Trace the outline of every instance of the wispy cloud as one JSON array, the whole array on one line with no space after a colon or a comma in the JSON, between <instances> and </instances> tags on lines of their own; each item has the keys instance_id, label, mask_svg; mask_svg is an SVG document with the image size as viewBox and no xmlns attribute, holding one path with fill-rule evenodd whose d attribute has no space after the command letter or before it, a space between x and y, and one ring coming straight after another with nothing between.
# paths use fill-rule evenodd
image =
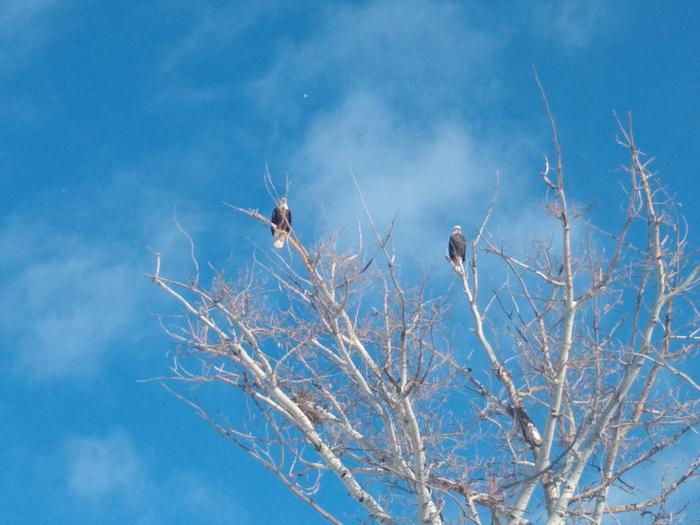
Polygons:
<instances>
[{"instance_id":1,"label":"wispy cloud","mask_svg":"<svg viewBox=\"0 0 700 525\"><path fill-rule=\"evenodd\" d=\"M57 10L67 3L59 0L6 0L0 4L0 65L6 66L18 60L26 53L41 45L51 30L49 23L50 16Z\"/></svg>"},{"instance_id":2,"label":"wispy cloud","mask_svg":"<svg viewBox=\"0 0 700 525\"><path fill-rule=\"evenodd\" d=\"M147 486L145 467L141 458L130 439L125 433L118 431L104 437L85 436L71 438L66 446L68 455L67 474L67 484L69 493L94 504L113 498L127 502L131 505L141 505L149 496L145 490Z\"/></svg>"},{"instance_id":3,"label":"wispy cloud","mask_svg":"<svg viewBox=\"0 0 700 525\"><path fill-rule=\"evenodd\" d=\"M498 46L496 40L476 28L470 21L468 9L457 2L413 0L382 0L358 5L328 5L318 27L305 40L288 42L281 50L269 71L251 86L251 91L266 108L272 107L281 111L306 93L308 97L341 98L348 91L362 90L382 93L386 99L407 104L414 109L432 110L459 102L465 85L478 86L484 91L471 90L471 96L482 95L492 87L488 78L489 62Z\"/></svg>"},{"instance_id":4,"label":"wispy cloud","mask_svg":"<svg viewBox=\"0 0 700 525\"><path fill-rule=\"evenodd\" d=\"M281 0L271 3L243 0L232 2L175 2L158 0L154 9L151 5L152 16L166 16L178 29L168 36L166 45L160 46L153 76L156 100L166 106L174 103L202 105L224 101L232 103L245 96L241 88L243 78L253 75L265 64L264 53L259 51L258 60L251 60L247 54L237 51L244 48L252 41L259 43L269 43L259 35L270 31L270 27L279 25L287 11L294 8L295 3L288 0ZM229 72L234 71L237 82L232 82Z\"/></svg>"},{"instance_id":5,"label":"wispy cloud","mask_svg":"<svg viewBox=\"0 0 700 525\"><path fill-rule=\"evenodd\" d=\"M70 438L64 443L62 452L65 489L70 501L80 504L81 517L94 522L102 516L119 515L135 523L164 523L197 521L215 524L229 523L232 515L238 516L237 523L246 523L244 508L227 495L224 499L219 495L223 492L199 475L174 468L156 469L127 432L117 429L103 435L81 435Z\"/></svg>"},{"instance_id":6,"label":"wispy cloud","mask_svg":"<svg viewBox=\"0 0 700 525\"><path fill-rule=\"evenodd\" d=\"M553 0L539 3L535 11L536 32L562 43L565 47L574 48L581 48L587 45L599 34L609 26L610 16L612 9L611 3L604 0ZM614 7L619 10L620 2Z\"/></svg>"},{"instance_id":7,"label":"wispy cloud","mask_svg":"<svg viewBox=\"0 0 700 525\"><path fill-rule=\"evenodd\" d=\"M154 258L149 249L163 254L163 271L173 275L186 275L192 271L188 240L176 227L175 218L194 238L210 225L196 198L167 183L176 173L200 178L215 162L186 153L176 157L168 153L120 169L97 186L73 188L56 198L54 188L27 197L35 212L31 214L18 212L0 222L0 299L6 306L0 316L1 349L7 365L37 381L91 379L99 375L105 363L118 352L127 353L158 323L143 325L149 311L159 310L161 295L145 276L155 268ZM156 176L167 182L160 183L148 178Z\"/></svg>"},{"instance_id":8,"label":"wispy cloud","mask_svg":"<svg viewBox=\"0 0 700 525\"><path fill-rule=\"evenodd\" d=\"M64 377L82 377L94 374L109 345L118 337L123 337L127 327L136 314L138 286L135 282L131 261L120 252L118 247L57 230L53 227L17 218L4 224L0 232L0 266L8 278L0 292L6 313L0 320L0 329L4 334L6 356L34 378L42 380Z\"/></svg>"},{"instance_id":9,"label":"wispy cloud","mask_svg":"<svg viewBox=\"0 0 700 525\"><path fill-rule=\"evenodd\" d=\"M396 234L399 242L420 240L421 248L435 241L441 246L452 225L476 221L485 210L485 196L494 190L498 165L486 146L475 141L470 131L449 121L431 123L422 130L405 124L399 114L376 97L366 93L357 93L348 97L340 107L315 119L310 127L303 145L293 162L292 174L298 173L302 179L303 197L299 203L305 215L312 213L312 208L321 205L333 229L364 218L350 173L352 168L371 211L385 225L398 210L399 218Z\"/></svg>"},{"instance_id":10,"label":"wispy cloud","mask_svg":"<svg viewBox=\"0 0 700 525\"><path fill-rule=\"evenodd\" d=\"M170 46L166 53L162 55L159 67L160 72L168 72L192 60L214 48L224 45L234 39L257 19L263 11L259 3L246 0L226 5L220 5L216 6L206 1L194 4L180 5L169 2L163 2L162 8L187 17L188 21L188 30Z\"/></svg>"},{"instance_id":11,"label":"wispy cloud","mask_svg":"<svg viewBox=\"0 0 700 525\"><path fill-rule=\"evenodd\" d=\"M11 125L35 127L43 123L49 110L46 101L37 97L33 90L22 85L22 73L33 65L37 54L54 38L57 33L66 31L67 24L56 24L57 15L70 6L75 5L75 0L1 0L0 5L0 89L3 93L3 99L0 105L0 118Z\"/></svg>"}]
</instances>

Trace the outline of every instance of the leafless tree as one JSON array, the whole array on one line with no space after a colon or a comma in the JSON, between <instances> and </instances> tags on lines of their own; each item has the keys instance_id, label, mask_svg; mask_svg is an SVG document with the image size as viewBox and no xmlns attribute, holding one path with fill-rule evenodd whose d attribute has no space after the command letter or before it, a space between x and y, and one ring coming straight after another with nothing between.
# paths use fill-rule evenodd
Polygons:
<instances>
[{"instance_id":1,"label":"leafless tree","mask_svg":"<svg viewBox=\"0 0 700 525\"><path fill-rule=\"evenodd\" d=\"M636 146L631 123L620 127L620 144L630 153L625 172L627 201L616 232L607 232L588 223L586 211L568 198L556 125L545 100L553 137L554 163L541 173L546 209L558 222L557 242L537 242L528 250L516 250L489 234L490 208L472 240L465 268L452 272L463 294L437 290L425 279L410 287L400 274L391 229L380 231L365 208L374 239L342 250L335 235L310 245L291 231L288 251L258 250L251 263L235 280L210 267L205 285L192 247L195 275L191 280L174 280L161 274L159 255L152 280L178 303L181 314L162 323L178 345L169 380L214 388L215 383L239 392L248 410L243 418L212 411L188 390L166 383L220 433L269 468L295 494L333 524L344 523L323 503L323 488L334 481L343 485L363 519L384 524L503 523L600 523L633 514L640 522L671 523L683 510L679 490L697 479L700 457L689 440L696 433L700 387L688 372L700 338L695 295L700 278L697 253L689 249L686 225L674 201L650 170L650 161ZM656 459L685 444L686 463L654 481L656 493L638 493L636 485ZM255 209L236 209L266 227L271 223Z\"/></svg>"}]
</instances>

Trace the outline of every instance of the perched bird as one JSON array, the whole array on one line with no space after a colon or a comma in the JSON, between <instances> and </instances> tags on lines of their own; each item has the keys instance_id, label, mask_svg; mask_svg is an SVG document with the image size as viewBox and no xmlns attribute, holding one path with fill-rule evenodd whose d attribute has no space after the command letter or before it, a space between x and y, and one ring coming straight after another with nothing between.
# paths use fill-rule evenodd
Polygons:
<instances>
[{"instance_id":1,"label":"perched bird","mask_svg":"<svg viewBox=\"0 0 700 525\"><path fill-rule=\"evenodd\" d=\"M449 259L454 268L460 273L462 272L462 264L465 260L467 243L465 238L461 232L461 226L457 225L453 227L453 229L449 241L448 249Z\"/></svg>"},{"instance_id":2,"label":"perched bird","mask_svg":"<svg viewBox=\"0 0 700 525\"><path fill-rule=\"evenodd\" d=\"M284 197L280 199L279 204L273 211L271 218L272 225L271 228L271 232L273 236L273 244L277 249L282 248L291 229L292 221L292 215L290 210L287 205L287 199Z\"/></svg>"}]
</instances>

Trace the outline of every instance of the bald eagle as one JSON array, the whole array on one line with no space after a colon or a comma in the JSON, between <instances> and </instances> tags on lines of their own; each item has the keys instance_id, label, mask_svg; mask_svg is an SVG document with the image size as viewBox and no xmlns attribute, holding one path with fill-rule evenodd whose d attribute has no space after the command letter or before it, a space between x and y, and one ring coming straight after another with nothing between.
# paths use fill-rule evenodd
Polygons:
<instances>
[{"instance_id":1,"label":"bald eagle","mask_svg":"<svg viewBox=\"0 0 700 525\"><path fill-rule=\"evenodd\" d=\"M292 221L292 215L290 210L287 205L287 199L283 197L279 202L279 206L274 208L271 218L272 225L270 229L273 236L273 245L277 248L282 248L291 229Z\"/></svg>"},{"instance_id":2,"label":"bald eagle","mask_svg":"<svg viewBox=\"0 0 700 525\"><path fill-rule=\"evenodd\" d=\"M462 271L462 264L465 260L466 250L466 245L467 245L465 237L461 234L461 226L457 225L454 226L449 240L448 249L449 259L455 270L461 273Z\"/></svg>"}]
</instances>

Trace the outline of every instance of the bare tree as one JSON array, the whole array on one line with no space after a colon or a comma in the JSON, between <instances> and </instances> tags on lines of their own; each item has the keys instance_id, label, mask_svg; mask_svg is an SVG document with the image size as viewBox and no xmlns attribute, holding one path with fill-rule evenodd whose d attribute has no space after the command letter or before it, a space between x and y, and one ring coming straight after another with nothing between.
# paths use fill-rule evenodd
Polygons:
<instances>
[{"instance_id":1,"label":"bare tree","mask_svg":"<svg viewBox=\"0 0 700 525\"><path fill-rule=\"evenodd\" d=\"M341 250L335 235L310 246L291 231L288 251L257 250L251 265L235 280L210 267L212 279L204 285L192 246L195 275L191 280L174 280L161 275L159 255L152 280L178 303L182 314L162 324L178 345L170 379L186 383L223 385L243 394L249 411L235 422L224 413L214 413L183 389L173 389L220 433L272 470L290 490L332 524L344 522L323 505L323 487L333 481L342 484L365 518L383 524L416 523L598 523L630 512L652 523L671 523L683 508L672 496L697 478L700 458L691 445L686 463L655 483L656 493L636 493L636 471L648 476L648 464L695 433L700 386L688 374L688 362L696 355L700 331L694 293L700 280L697 252L689 251L685 221L634 141L631 122L621 129L620 143L629 153L625 206L617 232L606 232L587 222L585 210L568 199L557 129L545 99L553 136L554 166L546 160L541 177L546 194L546 208L559 224L558 242L537 242L528 250L515 251L489 233L490 208L471 243L465 267L453 271L465 309L454 303L455 294L431 286L427 278L412 287L402 281L392 237L393 224L380 232L365 205L374 240ZM271 223L254 209L236 209L266 227Z\"/></svg>"}]
</instances>

